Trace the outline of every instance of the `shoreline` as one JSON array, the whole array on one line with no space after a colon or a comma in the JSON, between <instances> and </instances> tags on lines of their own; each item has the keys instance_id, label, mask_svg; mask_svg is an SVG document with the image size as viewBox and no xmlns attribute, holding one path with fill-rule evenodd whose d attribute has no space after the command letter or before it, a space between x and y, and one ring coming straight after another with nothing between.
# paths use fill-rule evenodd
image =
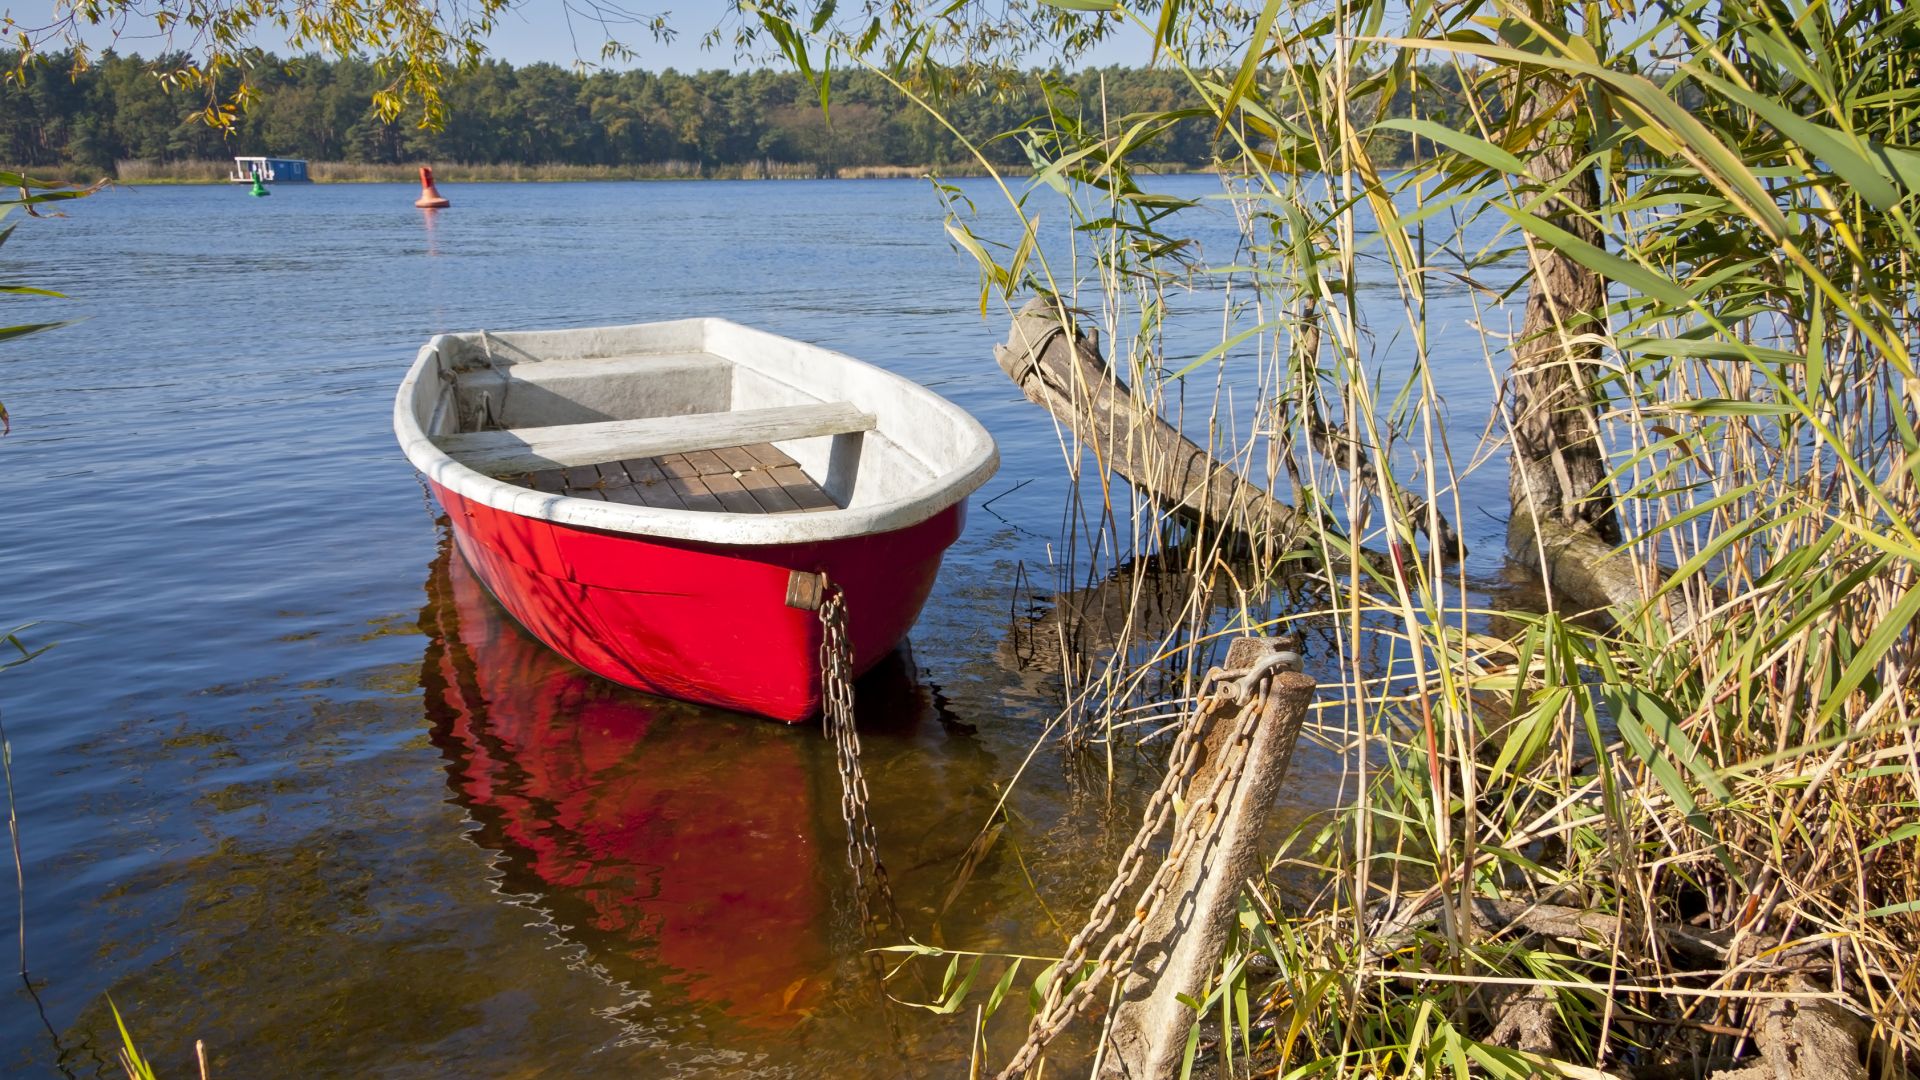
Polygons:
<instances>
[{"instance_id":1,"label":"shoreline","mask_svg":"<svg viewBox=\"0 0 1920 1080\"><path fill-rule=\"evenodd\" d=\"M931 176L947 179L987 177L990 173L973 161L909 166L884 165L822 166L813 163L768 161L704 168L692 162L669 161L638 166L520 165L464 165L431 163L388 164L312 161L309 170L312 179L287 185L416 183L420 167L432 167L438 181L455 184L494 183L560 183L606 181L664 181L705 180L720 181L870 179L923 180ZM231 178L231 162L202 159L171 162L120 160L106 178L116 186L174 186L245 185ZM42 178L101 176L98 167L0 165L4 169ZM1209 173L1215 170L1171 163L1142 170L1162 174Z\"/></svg>"}]
</instances>

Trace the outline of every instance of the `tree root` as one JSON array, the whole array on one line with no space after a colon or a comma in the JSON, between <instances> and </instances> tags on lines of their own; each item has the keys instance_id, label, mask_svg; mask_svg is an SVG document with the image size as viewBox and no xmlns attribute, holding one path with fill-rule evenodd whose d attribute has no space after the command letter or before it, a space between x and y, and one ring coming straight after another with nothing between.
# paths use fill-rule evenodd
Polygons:
<instances>
[{"instance_id":1,"label":"tree root","mask_svg":"<svg viewBox=\"0 0 1920 1080\"><path fill-rule=\"evenodd\" d=\"M1824 1000L1787 1000L1771 1002L1760 1019L1753 1036L1761 1060L1712 1073L1710 1080L1866 1080L1867 1072L1860 1053L1865 1024L1835 1002ZM1795 979L1791 988L1797 990L1818 990L1804 979Z\"/></svg>"},{"instance_id":2,"label":"tree root","mask_svg":"<svg viewBox=\"0 0 1920 1080\"><path fill-rule=\"evenodd\" d=\"M1605 609L1636 606L1645 600L1631 553L1603 540L1590 529L1549 519L1540 521L1518 508L1509 524L1508 549L1511 560L1542 575L1549 590L1580 609Z\"/></svg>"}]
</instances>

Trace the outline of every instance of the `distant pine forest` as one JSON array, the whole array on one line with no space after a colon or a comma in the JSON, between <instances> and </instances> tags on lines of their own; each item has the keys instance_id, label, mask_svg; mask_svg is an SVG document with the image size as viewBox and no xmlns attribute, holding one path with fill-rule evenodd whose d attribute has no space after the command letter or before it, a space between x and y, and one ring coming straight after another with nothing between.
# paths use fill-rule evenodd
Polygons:
<instances>
[{"instance_id":1,"label":"distant pine forest","mask_svg":"<svg viewBox=\"0 0 1920 1080\"><path fill-rule=\"evenodd\" d=\"M73 179L115 176L127 181L218 180L236 153L297 157L336 165L314 168L317 180L392 179L411 162L466 165L475 178L521 179L638 176L839 176L966 172L977 166L972 154L948 128L869 71L834 73L830 111L823 114L816 91L799 74L778 71L578 72L546 62L517 67L495 60L457 78L445 89L446 122L440 131L419 127L417 117L382 121L371 102L387 81L366 61L263 56L254 75L260 93L227 132L205 123L206 92L168 90L157 76L178 58L150 60L106 52L76 74L69 58L55 56L0 84L0 164ZM1018 140L991 137L1048 115L1048 100L1097 130L1102 116L1115 124L1130 113L1173 109L1196 102L1192 88L1177 70L1108 67L1071 73L1039 73L994 91L948 97L938 104L945 116L999 167L1026 160ZM1205 169L1214 162L1217 133L1213 121L1195 118L1161 133L1150 159L1170 170ZM1426 116L1464 100L1454 72L1436 66L1428 80L1433 100L1420 102ZM1392 132L1374 151L1384 165L1411 160L1405 136ZM12 70L17 58L0 51L0 69ZM1404 114L1412 102L1395 101L1388 111Z\"/></svg>"}]
</instances>

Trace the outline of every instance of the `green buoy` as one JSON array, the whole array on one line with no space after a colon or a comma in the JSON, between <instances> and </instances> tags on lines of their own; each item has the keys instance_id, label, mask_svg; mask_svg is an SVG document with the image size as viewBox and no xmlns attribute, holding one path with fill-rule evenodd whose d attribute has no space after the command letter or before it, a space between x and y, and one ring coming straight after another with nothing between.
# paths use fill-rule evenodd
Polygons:
<instances>
[{"instance_id":1,"label":"green buoy","mask_svg":"<svg viewBox=\"0 0 1920 1080\"><path fill-rule=\"evenodd\" d=\"M255 197L264 197L272 194L265 186L258 171L251 171L253 182L250 194Z\"/></svg>"}]
</instances>

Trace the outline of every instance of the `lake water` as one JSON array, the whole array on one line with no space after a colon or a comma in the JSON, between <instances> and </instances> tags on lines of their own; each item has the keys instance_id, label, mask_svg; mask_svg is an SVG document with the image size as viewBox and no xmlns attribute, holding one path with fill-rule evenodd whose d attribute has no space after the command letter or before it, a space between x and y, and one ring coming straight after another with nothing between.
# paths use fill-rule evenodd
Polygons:
<instances>
[{"instance_id":1,"label":"lake water","mask_svg":"<svg viewBox=\"0 0 1920 1080\"><path fill-rule=\"evenodd\" d=\"M189 1076L192 1040L205 1039L218 1076L952 1075L966 1060L972 1020L881 1004L867 976L846 868L831 751L820 734L654 700L587 677L525 638L449 559L445 529L390 435L392 390L419 344L436 331L578 326L715 314L841 350L920 380L976 414L1000 442L1004 468L984 489L905 656L862 685L861 714L877 824L908 932L961 949L1056 953L1133 827L1127 762L1116 791L1047 751L1016 786L1005 837L971 878L958 878L965 852L1057 707L1048 682L1008 659L1019 571L1045 580L1065 492L1053 425L991 362L1006 316L980 317L974 265L949 247L929 187L902 181L446 186L454 209L427 218L403 185L280 187L266 200L229 188L139 189L82 200L64 220L25 220L5 250L7 279L66 290L71 303L8 303L6 323L57 312L84 323L0 346L7 520L3 616L53 651L0 677L25 857L27 950L37 998L20 989L0 1009L0 1073L117 1077L108 994L168 1076ZM1334 801L1338 761L1303 751L1289 789L1289 817ZM1487 385L1477 350L1447 373L1478 423ZM1497 550L1498 524L1481 514L1461 523L1478 551ZM1 905L0 962L13 964L12 888ZM1176 192L1217 191L1198 176L1165 181Z\"/></svg>"}]
</instances>

